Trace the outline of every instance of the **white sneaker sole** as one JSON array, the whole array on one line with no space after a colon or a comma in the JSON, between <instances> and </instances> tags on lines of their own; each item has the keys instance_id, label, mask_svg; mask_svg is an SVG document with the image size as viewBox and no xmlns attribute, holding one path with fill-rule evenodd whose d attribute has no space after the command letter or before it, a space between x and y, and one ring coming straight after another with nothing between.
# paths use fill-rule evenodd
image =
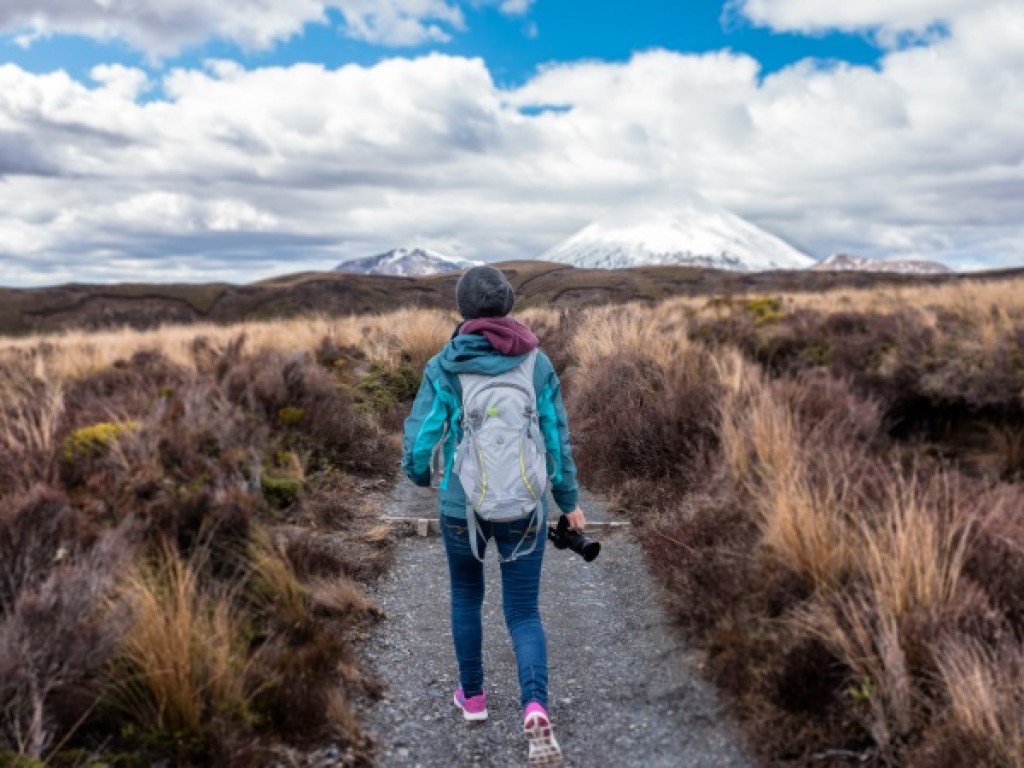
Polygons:
<instances>
[{"instance_id":1,"label":"white sneaker sole","mask_svg":"<svg viewBox=\"0 0 1024 768\"><path fill-rule=\"evenodd\" d=\"M479 713L470 713L459 703L457 695L453 695L453 702L462 712L464 719L468 721L475 722L485 721L488 717L488 713L486 709Z\"/></svg>"},{"instance_id":2,"label":"white sneaker sole","mask_svg":"<svg viewBox=\"0 0 1024 768\"><path fill-rule=\"evenodd\" d=\"M549 721L540 715L536 714L531 716L524 722L524 732L529 745L528 764L531 768L555 768L563 764L563 758L561 750L555 738Z\"/></svg>"}]
</instances>

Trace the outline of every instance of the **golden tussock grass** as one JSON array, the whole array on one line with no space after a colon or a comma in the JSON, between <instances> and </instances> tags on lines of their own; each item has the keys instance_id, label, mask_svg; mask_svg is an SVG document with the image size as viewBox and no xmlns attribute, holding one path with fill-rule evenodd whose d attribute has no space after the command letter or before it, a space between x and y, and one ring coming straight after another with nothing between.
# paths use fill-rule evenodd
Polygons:
<instances>
[{"instance_id":1,"label":"golden tussock grass","mask_svg":"<svg viewBox=\"0 0 1024 768\"><path fill-rule=\"evenodd\" d=\"M686 359L686 351L690 344L681 315L678 319L670 310L633 305L594 308L582 313L579 322L580 332L576 333L569 346L576 364L584 371L603 359L630 353L640 354L664 365L679 364Z\"/></svg>"},{"instance_id":2,"label":"golden tussock grass","mask_svg":"<svg viewBox=\"0 0 1024 768\"><path fill-rule=\"evenodd\" d=\"M265 529L258 527L250 534L247 557L249 572L247 589L260 611L275 617L280 624L286 627L298 626L308 619L309 613L308 597L309 591L298 579L291 564L282 552L278 549Z\"/></svg>"},{"instance_id":3,"label":"golden tussock grass","mask_svg":"<svg viewBox=\"0 0 1024 768\"><path fill-rule=\"evenodd\" d=\"M839 594L826 604L813 605L795 619L795 624L810 634L818 637L837 653L839 658L852 674L845 696L850 700L855 710L866 707L869 714L865 724L882 755L888 755L894 741L908 734L914 723L914 692L898 621L882 608L855 594Z\"/></svg>"},{"instance_id":4,"label":"golden tussock grass","mask_svg":"<svg viewBox=\"0 0 1024 768\"><path fill-rule=\"evenodd\" d=\"M312 603L317 607L339 615L348 615L354 613L377 613L379 610L372 600L370 600L356 583L344 576L334 577L314 580L308 585Z\"/></svg>"},{"instance_id":5,"label":"golden tussock grass","mask_svg":"<svg viewBox=\"0 0 1024 768\"><path fill-rule=\"evenodd\" d=\"M938 654L939 675L948 703L946 718L957 732L987 746L1000 765L1018 768L1024 764L1024 648L1008 649L1003 653L1011 658L1001 658L994 652L975 641L949 642Z\"/></svg>"},{"instance_id":6,"label":"golden tussock grass","mask_svg":"<svg viewBox=\"0 0 1024 768\"><path fill-rule=\"evenodd\" d=\"M16 393L8 391L5 398L9 407L0 408L0 442L12 451L23 452L28 451L51 452L55 446L54 439L64 411L64 386L59 382L44 385L41 392L34 393L22 392Z\"/></svg>"},{"instance_id":7,"label":"golden tussock grass","mask_svg":"<svg viewBox=\"0 0 1024 768\"><path fill-rule=\"evenodd\" d=\"M214 714L243 715L258 687L250 673L255 658L249 651L242 619L229 595L210 594L202 587L199 561L187 562L167 546L153 560L136 568L123 584L123 596L134 609L134 619L110 673L111 700L125 716L141 726L167 732L201 733Z\"/></svg>"},{"instance_id":8,"label":"golden tussock grass","mask_svg":"<svg viewBox=\"0 0 1024 768\"><path fill-rule=\"evenodd\" d=\"M327 720L341 737L353 741L358 741L362 733L359 721L354 709L344 691L336 688L327 695L326 704Z\"/></svg>"},{"instance_id":9,"label":"golden tussock grass","mask_svg":"<svg viewBox=\"0 0 1024 768\"><path fill-rule=\"evenodd\" d=\"M935 507L935 489L924 489L914 480L893 482L888 489L888 497L877 520L862 522L858 551L863 572L879 607L889 615L899 618L918 608L935 616L955 603L960 587L970 542L970 533L976 521L952 521L944 518ZM953 491L940 489L938 493Z\"/></svg>"},{"instance_id":10,"label":"golden tussock grass","mask_svg":"<svg viewBox=\"0 0 1024 768\"><path fill-rule=\"evenodd\" d=\"M768 477L758 503L762 541L767 550L786 568L807 577L817 590L826 591L840 588L854 569L860 555L854 531L849 519L848 506L842 483L815 484L809 481L803 473L797 471L787 475L776 475Z\"/></svg>"},{"instance_id":11,"label":"golden tussock grass","mask_svg":"<svg viewBox=\"0 0 1024 768\"><path fill-rule=\"evenodd\" d=\"M58 382L70 380L101 370L142 350L154 350L164 354L173 364L194 370L193 344L199 338L221 350L242 334L250 351L276 350L313 352L326 339L340 347L348 346L362 349L371 361L395 367L407 356L409 365L421 366L447 342L456 322L455 314L434 310L401 310L390 314L333 318L321 317L237 323L228 325L200 324L161 327L149 330L121 329L94 332L74 331L15 339L0 339L0 363L28 365L39 379Z\"/></svg>"}]
</instances>

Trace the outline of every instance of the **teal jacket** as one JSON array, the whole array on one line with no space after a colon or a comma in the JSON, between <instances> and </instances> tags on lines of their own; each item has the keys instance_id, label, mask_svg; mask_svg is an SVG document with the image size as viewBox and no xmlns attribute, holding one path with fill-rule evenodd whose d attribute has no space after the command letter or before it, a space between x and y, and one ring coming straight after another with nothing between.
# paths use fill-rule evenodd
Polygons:
<instances>
[{"instance_id":1,"label":"teal jacket","mask_svg":"<svg viewBox=\"0 0 1024 768\"><path fill-rule=\"evenodd\" d=\"M510 370L523 361L524 356L502 356L483 335L468 334L455 336L426 366L421 384L411 412L404 424L403 471L416 486L429 487L431 479L430 461L435 447L443 438L444 476L440 484L439 504L442 515L465 519L466 514L466 497L458 476L451 471L456 447L461 438L461 388L458 373L494 375ZM534 386L537 397L537 412L547 451L548 469L553 497L558 507L567 514L576 508L578 496L576 468L572 458L568 426L558 378L549 359L543 352L539 352L535 364Z\"/></svg>"}]
</instances>

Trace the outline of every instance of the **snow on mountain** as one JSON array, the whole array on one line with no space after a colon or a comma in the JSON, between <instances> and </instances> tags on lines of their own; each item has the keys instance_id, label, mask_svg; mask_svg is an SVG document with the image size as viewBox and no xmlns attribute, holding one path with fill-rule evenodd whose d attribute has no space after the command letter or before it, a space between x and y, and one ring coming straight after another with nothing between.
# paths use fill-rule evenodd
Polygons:
<instances>
[{"instance_id":1,"label":"snow on mountain","mask_svg":"<svg viewBox=\"0 0 1024 768\"><path fill-rule=\"evenodd\" d=\"M482 263L456 259L425 248L399 248L374 256L345 261L334 269L353 273L412 277L445 273L465 269Z\"/></svg>"},{"instance_id":2,"label":"snow on mountain","mask_svg":"<svg viewBox=\"0 0 1024 768\"><path fill-rule=\"evenodd\" d=\"M852 271L925 275L930 274L948 274L954 271L940 262L924 260L879 260L860 257L844 254L836 254L810 268L816 271Z\"/></svg>"},{"instance_id":3,"label":"snow on mountain","mask_svg":"<svg viewBox=\"0 0 1024 768\"><path fill-rule=\"evenodd\" d=\"M543 255L541 259L590 268L618 268L648 265L683 265L743 271L759 271L783 269L802 269L814 264L814 260L756 225L698 196L694 196L669 208L642 206L613 210Z\"/></svg>"}]
</instances>

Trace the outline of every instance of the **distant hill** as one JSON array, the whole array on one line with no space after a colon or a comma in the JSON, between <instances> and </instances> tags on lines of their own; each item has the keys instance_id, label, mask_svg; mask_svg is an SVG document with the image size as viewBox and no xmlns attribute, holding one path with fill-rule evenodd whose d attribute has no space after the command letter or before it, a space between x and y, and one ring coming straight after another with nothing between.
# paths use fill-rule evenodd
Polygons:
<instances>
[{"instance_id":1,"label":"distant hill","mask_svg":"<svg viewBox=\"0 0 1024 768\"><path fill-rule=\"evenodd\" d=\"M374 256L342 262L335 270L363 274L413 277L440 274L466 269L481 263L456 259L425 248L398 248Z\"/></svg>"},{"instance_id":2,"label":"distant hill","mask_svg":"<svg viewBox=\"0 0 1024 768\"><path fill-rule=\"evenodd\" d=\"M30 289L0 288L0 336L115 327L151 328L163 324L201 322L226 323L316 314L331 315L384 312L403 307L453 309L457 272L415 278L356 274L334 271L295 274L243 285L223 284L148 284L70 285ZM961 281L1021 278L1024 269L969 274L921 275L801 270L747 273L680 266L641 267L611 270L585 269L539 261L521 261L495 264L506 272L518 295L517 310L533 306L569 309L592 305L632 301L653 302L679 295L698 296L763 294L893 285L935 284Z\"/></svg>"},{"instance_id":3,"label":"distant hill","mask_svg":"<svg viewBox=\"0 0 1024 768\"><path fill-rule=\"evenodd\" d=\"M646 205L613 210L543 255L541 259L589 268L623 268L657 265L676 265L752 272L785 269L800 269L814 265L814 260L756 225L705 199L695 195L663 209Z\"/></svg>"},{"instance_id":4,"label":"distant hill","mask_svg":"<svg viewBox=\"0 0 1024 768\"><path fill-rule=\"evenodd\" d=\"M846 254L835 254L824 261L814 265L811 269L817 271L852 271L882 273L890 273L912 275L931 275L950 274L954 271L945 265L935 261L925 260L881 260L859 257Z\"/></svg>"}]
</instances>

